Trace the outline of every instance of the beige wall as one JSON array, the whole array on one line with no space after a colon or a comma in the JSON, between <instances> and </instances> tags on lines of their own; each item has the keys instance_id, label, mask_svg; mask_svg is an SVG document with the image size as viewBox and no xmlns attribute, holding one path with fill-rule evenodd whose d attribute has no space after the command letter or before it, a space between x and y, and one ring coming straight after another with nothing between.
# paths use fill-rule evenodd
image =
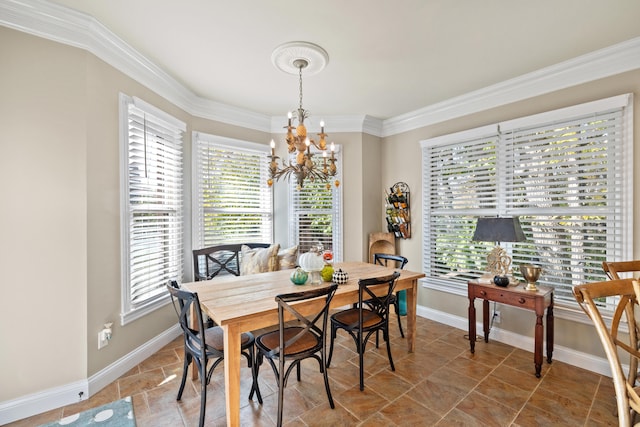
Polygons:
<instances>
[{"instance_id":1,"label":"beige wall","mask_svg":"<svg viewBox=\"0 0 640 427\"><path fill-rule=\"evenodd\" d=\"M86 378L87 370L86 337L87 321L87 213L86 115L87 96L84 63L86 55L80 50L59 46L0 27L0 55L3 59L0 69L0 190L2 205L0 212L0 264L3 307L0 311L0 401Z\"/></svg>"},{"instance_id":2,"label":"beige wall","mask_svg":"<svg viewBox=\"0 0 640 427\"><path fill-rule=\"evenodd\" d=\"M410 259L407 269L421 270L422 266L421 227L420 220L422 213L421 160L421 150L419 141L437 136L473 128L489 124L626 93L636 93L634 101L634 141L640 141L640 128L639 124L640 110L638 93L640 93L640 71L634 71L519 102L386 138L383 143L383 182L405 181L410 185L412 206L413 228L412 239L404 241L399 239L399 252ZM601 346L590 326L557 318L555 325L555 342L559 345L604 357ZM466 298L423 288L419 290L419 304L431 308L466 318L468 303ZM534 321L531 314L511 307L501 307L502 317L501 328L527 336L533 336ZM640 256L640 226L637 214L634 218L634 253L636 259ZM638 211L640 200L640 176L635 176L634 211ZM640 160L640 151L636 146L634 154L634 165Z\"/></svg>"},{"instance_id":3,"label":"beige wall","mask_svg":"<svg viewBox=\"0 0 640 427\"><path fill-rule=\"evenodd\" d=\"M383 192L384 185L381 171L382 159L381 155L382 139L370 135L362 134L362 149L361 156L363 160L362 179L363 190L361 195L363 214L361 218L362 224L362 237L360 242L362 249L362 257L356 259L364 261L368 261L369 257L369 233L386 232L386 222L383 215L384 211L383 207L384 205ZM383 226L379 226L382 222Z\"/></svg>"}]
</instances>

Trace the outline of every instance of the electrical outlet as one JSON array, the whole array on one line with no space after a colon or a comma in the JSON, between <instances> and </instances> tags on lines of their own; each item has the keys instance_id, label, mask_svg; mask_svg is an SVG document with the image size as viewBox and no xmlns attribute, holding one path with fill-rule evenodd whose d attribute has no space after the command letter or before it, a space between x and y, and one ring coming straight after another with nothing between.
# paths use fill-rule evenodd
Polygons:
<instances>
[{"instance_id":1,"label":"electrical outlet","mask_svg":"<svg viewBox=\"0 0 640 427\"><path fill-rule=\"evenodd\" d=\"M494 322L496 323L500 323L501 321L501 312L499 311L495 311L494 314Z\"/></svg>"},{"instance_id":2,"label":"electrical outlet","mask_svg":"<svg viewBox=\"0 0 640 427\"><path fill-rule=\"evenodd\" d=\"M98 333L98 349L101 349L109 344L109 338L107 334L106 335L105 330L103 330Z\"/></svg>"}]
</instances>

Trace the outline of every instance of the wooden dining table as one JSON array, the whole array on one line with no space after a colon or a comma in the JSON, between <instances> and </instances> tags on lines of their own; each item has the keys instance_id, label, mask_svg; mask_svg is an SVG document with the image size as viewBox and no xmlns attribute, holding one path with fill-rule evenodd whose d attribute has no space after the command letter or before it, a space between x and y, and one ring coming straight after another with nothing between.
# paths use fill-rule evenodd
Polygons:
<instances>
[{"instance_id":1,"label":"wooden dining table","mask_svg":"<svg viewBox=\"0 0 640 427\"><path fill-rule=\"evenodd\" d=\"M281 294L301 291L314 287L329 286L330 281L319 284L294 285L289 279L292 269L242 276L231 276L219 277L206 281L183 283L182 287L198 294L202 310L224 330L224 361L226 408L227 426L240 426L240 395L241 333L276 325L278 321L278 312L275 296ZM358 301L358 280L389 275L395 269L362 262L345 262L336 264L333 268L342 270L348 273L349 279L347 283L339 285L332 302L332 308L348 306ZM401 269L401 274L397 282L395 290L406 290L407 306L407 329L406 333L408 352L415 351L416 324L417 282L425 274ZM312 300L300 303L296 307L303 312L311 313L318 309L320 302Z\"/></svg>"}]
</instances>

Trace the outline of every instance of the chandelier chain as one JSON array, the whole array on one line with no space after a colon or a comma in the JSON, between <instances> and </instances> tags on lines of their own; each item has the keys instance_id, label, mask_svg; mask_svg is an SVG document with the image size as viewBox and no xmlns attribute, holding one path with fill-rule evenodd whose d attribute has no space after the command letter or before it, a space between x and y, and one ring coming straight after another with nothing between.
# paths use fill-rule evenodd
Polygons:
<instances>
[{"instance_id":1,"label":"chandelier chain","mask_svg":"<svg viewBox=\"0 0 640 427\"><path fill-rule=\"evenodd\" d=\"M303 67L302 64L299 68L299 109L302 110L303 98L302 79L302 71Z\"/></svg>"}]
</instances>

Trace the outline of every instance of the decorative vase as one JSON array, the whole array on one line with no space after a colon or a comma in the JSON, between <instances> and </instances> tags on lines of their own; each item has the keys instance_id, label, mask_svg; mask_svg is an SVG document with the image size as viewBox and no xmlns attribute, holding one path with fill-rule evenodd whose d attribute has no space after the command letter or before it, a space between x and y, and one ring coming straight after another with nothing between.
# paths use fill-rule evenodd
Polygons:
<instances>
[{"instance_id":1,"label":"decorative vase","mask_svg":"<svg viewBox=\"0 0 640 427\"><path fill-rule=\"evenodd\" d=\"M309 252L302 254L299 259L299 264L303 270L310 274L310 284L317 284L321 283L320 271L323 269L325 264L321 254L316 248L312 248Z\"/></svg>"},{"instance_id":2,"label":"decorative vase","mask_svg":"<svg viewBox=\"0 0 640 427\"><path fill-rule=\"evenodd\" d=\"M306 282L308 278L308 273L300 267L298 267L291 273L290 278L290 280L296 285L304 285Z\"/></svg>"},{"instance_id":3,"label":"decorative vase","mask_svg":"<svg viewBox=\"0 0 640 427\"><path fill-rule=\"evenodd\" d=\"M339 269L333 273L333 282L337 284L343 284L347 282L348 280L348 273L340 269Z\"/></svg>"},{"instance_id":4,"label":"decorative vase","mask_svg":"<svg viewBox=\"0 0 640 427\"><path fill-rule=\"evenodd\" d=\"M520 270L524 278L527 282L525 289L529 291L537 291L536 283L540 276L542 272L542 268L538 266L530 264L520 265Z\"/></svg>"}]
</instances>

